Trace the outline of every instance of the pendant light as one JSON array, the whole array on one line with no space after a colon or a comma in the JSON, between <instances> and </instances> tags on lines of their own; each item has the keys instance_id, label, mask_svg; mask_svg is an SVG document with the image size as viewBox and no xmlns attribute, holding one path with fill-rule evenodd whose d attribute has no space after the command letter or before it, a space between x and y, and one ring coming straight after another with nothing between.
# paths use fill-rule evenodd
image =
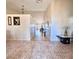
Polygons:
<instances>
[{"instance_id":1,"label":"pendant light","mask_svg":"<svg viewBox=\"0 0 79 59\"><path fill-rule=\"evenodd\" d=\"M22 5L21 12L22 10L22 14L24 14L24 5Z\"/></svg>"}]
</instances>

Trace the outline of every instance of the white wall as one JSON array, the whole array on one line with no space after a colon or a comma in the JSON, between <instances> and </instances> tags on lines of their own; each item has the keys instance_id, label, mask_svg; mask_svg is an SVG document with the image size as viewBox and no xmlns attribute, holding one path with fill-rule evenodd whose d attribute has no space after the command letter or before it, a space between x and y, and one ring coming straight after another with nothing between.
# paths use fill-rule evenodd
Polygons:
<instances>
[{"instance_id":1,"label":"white wall","mask_svg":"<svg viewBox=\"0 0 79 59\"><path fill-rule=\"evenodd\" d=\"M23 12L26 14L30 14L30 19L31 27L34 27L32 26L34 25L38 25L36 27L40 28L42 23L44 23L44 11L27 11ZM15 10L11 9L7 9L7 14L20 14L20 12L18 12ZM37 31L37 30L34 32L32 29L34 28L32 28L31 31L31 37L32 39L35 35L35 32L38 32ZM32 34L32 32L33 32L33 33Z\"/></svg>"},{"instance_id":2,"label":"white wall","mask_svg":"<svg viewBox=\"0 0 79 59\"><path fill-rule=\"evenodd\" d=\"M6 13L9 14L20 14L18 11L10 8L6 8Z\"/></svg>"},{"instance_id":3,"label":"white wall","mask_svg":"<svg viewBox=\"0 0 79 59\"><path fill-rule=\"evenodd\" d=\"M7 14L6 24L7 38L7 39L12 40L30 40L30 15L28 14L22 15L24 14ZM13 23L10 27L8 24L8 16L11 16L12 18L12 22L13 20L14 15L15 16L19 16L20 18L20 25L13 25Z\"/></svg>"},{"instance_id":4,"label":"white wall","mask_svg":"<svg viewBox=\"0 0 79 59\"><path fill-rule=\"evenodd\" d=\"M51 23L51 30L52 32L51 32L51 37L53 38L51 40L53 40L53 41L58 41L58 39L56 39L56 35L63 35L64 32L64 27L68 26L73 27L73 26L71 22L73 21L73 0L53 0L47 9L45 14L45 20L48 21ZM71 20L70 20L71 17ZM56 29L54 30L54 29ZM73 31L71 30L71 31ZM71 24L70 23L71 23ZM71 25L71 26L70 25ZM53 33L53 34L52 34Z\"/></svg>"}]
</instances>

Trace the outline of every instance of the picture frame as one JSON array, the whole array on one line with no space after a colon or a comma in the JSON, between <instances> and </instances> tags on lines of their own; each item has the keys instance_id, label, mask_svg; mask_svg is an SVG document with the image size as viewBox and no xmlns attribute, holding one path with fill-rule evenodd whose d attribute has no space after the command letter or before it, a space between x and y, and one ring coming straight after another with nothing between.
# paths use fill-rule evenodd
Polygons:
<instances>
[{"instance_id":1,"label":"picture frame","mask_svg":"<svg viewBox=\"0 0 79 59\"><path fill-rule=\"evenodd\" d=\"M20 25L20 17L13 17L13 21L14 25Z\"/></svg>"},{"instance_id":2,"label":"picture frame","mask_svg":"<svg viewBox=\"0 0 79 59\"><path fill-rule=\"evenodd\" d=\"M12 25L12 20L11 16L8 16L8 25Z\"/></svg>"}]
</instances>

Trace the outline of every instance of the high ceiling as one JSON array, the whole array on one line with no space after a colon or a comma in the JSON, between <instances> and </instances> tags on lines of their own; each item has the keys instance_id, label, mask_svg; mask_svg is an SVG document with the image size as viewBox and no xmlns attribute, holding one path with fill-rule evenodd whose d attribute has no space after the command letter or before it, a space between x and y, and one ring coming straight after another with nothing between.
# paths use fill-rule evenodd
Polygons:
<instances>
[{"instance_id":1,"label":"high ceiling","mask_svg":"<svg viewBox=\"0 0 79 59\"><path fill-rule=\"evenodd\" d=\"M7 6L7 10L11 9L12 10L21 11L22 7L23 4L24 6L24 10L27 11L45 11L50 3L51 3L52 0L40 0L40 3L39 0L5 0L7 1L6 5L7 4L6 8Z\"/></svg>"}]
</instances>

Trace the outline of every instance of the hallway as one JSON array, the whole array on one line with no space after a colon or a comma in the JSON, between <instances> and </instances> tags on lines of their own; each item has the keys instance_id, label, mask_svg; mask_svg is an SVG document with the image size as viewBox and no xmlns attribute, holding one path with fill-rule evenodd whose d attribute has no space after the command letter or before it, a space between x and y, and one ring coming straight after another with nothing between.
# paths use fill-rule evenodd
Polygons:
<instances>
[{"instance_id":1,"label":"hallway","mask_svg":"<svg viewBox=\"0 0 79 59\"><path fill-rule=\"evenodd\" d=\"M73 43L67 44L62 44L60 41L67 43L71 42L72 41L74 40L70 38L73 37L73 0L16 0L16 2L13 0L6 0L6 53L7 59L73 59ZM58 39L58 35L59 36L65 38L61 40L58 40L61 39L61 38Z\"/></svg>"},{"instance_id":2,"label":"hallway","mask_svg":"<svg viewBox=\"0 0 79 59\"><path fill-rule=\"evenodd\" d=\"M32 41L18 40L7 40L6 44L7 42L7 47L6 45L7 49L7 53L6 56L7 54L7 59L72 59L72 53L73 55L72 48L72 44L63 44L59 42L55 42L43 41Z\"/></svg>"}]
</instances>

